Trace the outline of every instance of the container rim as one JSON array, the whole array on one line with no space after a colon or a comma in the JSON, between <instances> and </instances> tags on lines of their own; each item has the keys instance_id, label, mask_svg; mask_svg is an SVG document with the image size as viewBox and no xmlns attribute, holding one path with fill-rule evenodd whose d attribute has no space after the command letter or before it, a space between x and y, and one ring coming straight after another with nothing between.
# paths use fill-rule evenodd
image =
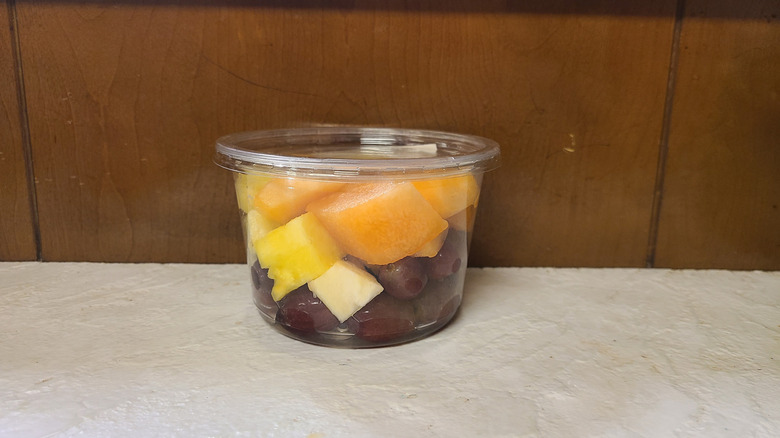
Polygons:
<instances>
[{"instance_id":1,"label":"container rim","mask_svg":"<svg viewBox=\"0 0 780 438\"><path fill-rule=\"evenodd\" d=\"M495 169L500 163L500 147L495 141L479 136L432 130L368 127L350 127L338 126L237 132L217 138L214 162L219 166L232 171L248 174L272 174L298 177L352 179L400 178L409 179L425 178L434 175L438 177L468 173L480 173ZM323 152L340 145L343 150L364 148L372 150L375 155L366 157L342 156ZM425 148L434 155L398 153L403 148L408 151L416 147Z\"/></svg>"}]
</instances>

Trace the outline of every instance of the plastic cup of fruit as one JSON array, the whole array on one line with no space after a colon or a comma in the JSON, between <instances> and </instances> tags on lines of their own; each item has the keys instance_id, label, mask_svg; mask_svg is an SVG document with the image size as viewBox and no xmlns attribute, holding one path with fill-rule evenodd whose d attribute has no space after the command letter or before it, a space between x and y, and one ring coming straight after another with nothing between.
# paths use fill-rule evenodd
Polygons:
<instances>
[{"instance_id":1,"label":"plastic cup of fruit","mask_svg":"<svg viewBox=\"0 0 780 438\"><path fill-rule=\"evenodd\" d=\"M407 342L432 334L453 318L461 303L470 242L483 174L499 165L499 146L493 141L479 137L434 131L351 127L333 127L236 133L217 140L215 162L233 173L246 244L254 301L261 315L281 333L301 341L333 347L356 348L384 346Z\"/></svg>"}]
</instances>

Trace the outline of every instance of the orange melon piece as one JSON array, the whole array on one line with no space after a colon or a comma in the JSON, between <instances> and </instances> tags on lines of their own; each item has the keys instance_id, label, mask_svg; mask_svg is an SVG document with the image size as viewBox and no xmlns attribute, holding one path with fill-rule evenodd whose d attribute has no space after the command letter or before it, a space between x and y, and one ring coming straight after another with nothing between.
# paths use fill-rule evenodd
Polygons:
<instances>
[{"instance_id":1,"label":"orange melon piece","mask_svg":"<svg viewBox=\"0 0 780 438\"><path fill-rule=\"evenodd\" d=\"M245 212L249 212L254 201L255 196L270 179L269 177L258 175L236 174L235 181L235 185L236 193L239 209Z\"/></svg>"},{"instance_id":2,"label":"orange melon piece","mask_svg":"<svg viewBox=\"0 0 780 438\"><path fill-rule=\"evenodd\" d=\"M443 245L444 242L448 233L448 229L446 229L436 237L430 241L426 243L412 255L415 257L427 257L431 258L436 256Z\"/></svg>"},{"instance_id":3,"label":"orange melon piece","mask_svg":"<svg viewBox=\"0 0 780 438\"><path fill-rule=\"evenodd\" d=\"M341 189L345 183L317 181L298 178L275 178L264 185L254 198L254 205L271 221L282 224L304 213L306 205L312 201Z\"/></svg>"},{"instance_id":4,"label":"orange melon piece","mask_svg":"<svg viewBox=\"0 0 780 438\"><path fill-rule=\"evenodd\" d=\"M413 184L422 195L433 207L438 212L442 218L447 218L452 216L462 210L475 203L479 193L479 187L477 181L471 173L463 176L439 179L414 181Z\"/></svg>"},{"instance_id":5,"label":"orange melon piece","mask_svg":"<svg viewBox=\"0 0 780 438\"><path fill-rule=\"evenodd\" d=\"M428 242L434 239L449 226L411 183L382 182L356 185L313 202L307 207L307 211L312 212L346 252L371 264L381 265L390 263L413 254Z\"/></svg>"},{"instance_id":6,"label":"orange melon piece","mask_svg":"<svg viewBox=\"0 0 780 438\"><path fill-rule=\"evenodd\" d=\"M469 205L466 209L462 210L454 215L449 217L446 219L449 224L451 228L463 231L472 232L476 213L476 205Z\"/></svg>"}]
</instances>

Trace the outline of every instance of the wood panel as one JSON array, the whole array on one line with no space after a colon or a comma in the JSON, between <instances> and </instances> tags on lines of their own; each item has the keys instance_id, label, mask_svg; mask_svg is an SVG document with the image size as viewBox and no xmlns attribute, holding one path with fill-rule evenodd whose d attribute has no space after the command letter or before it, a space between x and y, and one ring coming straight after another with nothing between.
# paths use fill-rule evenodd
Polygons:
<instances>
[{"instance_id":1,"label":"wood panel","mask_svg":"<svg viewBox=\"0 0 780 438\"><path fill-rule=\"evenodd\" d=\"M780 3L770 0L743 2L689 0L681 37L681 51L674 104L655 266L742 269L780 269L780 104L780 21ZM734 16L740 19L715 19Z\"/></svg>"},{"instance_id":2,"label":"wood panel","mask_svg":"<svg viewBox=\"0 0 780 438\"><path fill-rule=\"evenodd\" d=\"M202 262L240 261L240 230L228 176L211 163L214 138L233 127L221 127L212 109L220 85L201 50L206 39L215 37L205 33L206 21L219 19L217 10L187 7L99 3L90 4L22 2L18 5L30 117L31 142L34 147L43 260Z\"/></svg>"},{"instance_id":3,"label":"wood panel","mask_svg":"<svg viewBox=\"0 0 780 438\"><path fill-rule=\"evenodd\" d=\"M558 14L530 13L504 1L486 2L475 12L466 0L431 9L412 2L386 9L383 2L296 2L309 7L225 7L167 3L154 5L21 2L22 41L39 198L43 253L46 260L167 261L218 262L242 260L240 234L229 175L210 163L214 138L232 131L326 124L358 124L439 129L478 134L496 139L503 145L504 166L486 178L472 260L474 265L637 266L644 265L674 13L674 1L644 2L601 1L578 15L576 0L555 2Z\"/></svg>"},{"instance_id":4,"label":"wood panel","mask_svg":"<svg viewBox=\"0 0 780 438\"><path fill-rule=\"evenodd\" d=\"M14 59L14 42L7 2L1 1L0 6L0 68L0 261L35 260L37 256L25 159L22 136L21 117L19 101L18 84Z\"/></svg>"},{"instance_id":5,"label":"wood panel","mask_svg":"<svg viewBox=\"0 0 780 438\"><path fill-rule=\"evenodd\" d=\"M482 89L492 91L488 101L493 110L471 128L503 143L506 166L486 182L488 198L480 206L474 255L478 265L521 266L643 266L650 222L653 190L673 25L674 2L660 2L648 17L619 18L608 14L511 17L517 21L487 26L507 33L493 40L498 47L503 39L521 46L494 53L497 64L492 88L487 82Z\"/></svg>"}]
</instances>

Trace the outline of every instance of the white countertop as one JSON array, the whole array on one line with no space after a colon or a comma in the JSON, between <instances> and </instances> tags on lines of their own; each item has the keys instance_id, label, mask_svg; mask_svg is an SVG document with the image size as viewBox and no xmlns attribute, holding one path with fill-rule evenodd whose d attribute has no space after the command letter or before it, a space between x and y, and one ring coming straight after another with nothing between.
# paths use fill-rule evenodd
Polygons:
<instances>
[{"instance_id":1,"label":"white countertop","mask_svg":"<svg viewBox=\"0 0 780 438\"><path fill-rule=\"evenodd\" d=\"M450 325L427 339L400 346L365 350L345 350L313 346L282 336L261 320L251 302L247 267L238 265L81 264L77 263L0 263L0 437L76 436L127 437L173 436L386 437L648 436L780 437L780 273L614 269L469 269L462 311Z\"/></svg>"}]
</instances>

